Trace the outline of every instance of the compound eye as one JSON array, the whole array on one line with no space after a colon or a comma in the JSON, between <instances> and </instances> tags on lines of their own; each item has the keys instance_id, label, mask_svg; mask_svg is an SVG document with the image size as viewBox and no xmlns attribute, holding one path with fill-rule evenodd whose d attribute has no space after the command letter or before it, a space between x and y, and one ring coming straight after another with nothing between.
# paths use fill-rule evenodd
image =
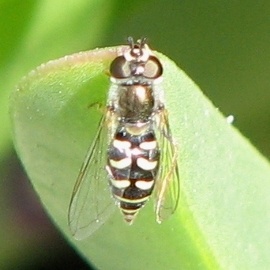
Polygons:
<instances>
[{"instance_id":1,"label":"compound eye","mask_svg":"<svg viewBox=\"0 0 270 270\"><path fill-rule=\"evenodd\" d=\"M154 56L150 56L148 60L145 65L143 75L147 78L152 79L156 79L161 76L163 72L163 68L160 61Z\"/></svg>"},{"instance_id":2,"label":"compound eye","mask_svg":"<svg viewBox=\"0 0 270 270\"><path fill-rule=\"evenodd\" d=\"M120 57L116 57L112 62L110 66L110 70L111 76L115 77L113 78L121 79L128 78L131 74L129 63L125 58L124 56L118 56Z\"/></svg>"}]
</instances>

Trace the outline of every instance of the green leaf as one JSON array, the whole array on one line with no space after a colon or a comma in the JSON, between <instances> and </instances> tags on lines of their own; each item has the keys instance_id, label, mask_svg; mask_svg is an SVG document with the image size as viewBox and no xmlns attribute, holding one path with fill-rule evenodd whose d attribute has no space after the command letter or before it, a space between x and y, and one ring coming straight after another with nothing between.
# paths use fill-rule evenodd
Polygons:
<instances>
[{"instance_id":1,"label":"green leaf","mask_svg":"<svg viewBox=\"0 0 270 270\"><path fill-rule=\"evenodd\" d=\"M39 1L33 0L22 1L18 0L0 0L0 75L1 79L0 90L0 196L0 224L2 233L0 237L0 269L24 269L28 263L32 265L39 259L42 251L42 256L50 256L47 251L37 247L45 238L36 237L35 233L29 228L30 234L21 229L22 225L14 215L25 216L25 211L21 212L23 207L18 209L13 202L17 196L22 196L13 192L16 185L12 179L11 172L19 178L18 169L11 157L14 153L12 143L8 105L9 107L9 96L15 85L24 74L32 69L38 64L60 56L81 50L92 48L103 43L104 37L108 38L107 29L111 22L115 1L93 0L82 0L74 1L58 0L54 1L48 0ZM27 186L20 192L24 195L24 190ZM27 219L27 225L32 222ZM50 248L53 248L55 241Z\"/></svg>"},{"instance_id":2,"label":"green leaf","mask_svg":"<svg viewBox=\"0 0 270 270\"><path fill-rule=\"evenodd\" d=\"M112 16L115 1L104 1L86 0L68 1L64 0L50 1L51 0L39 1L29 0L27 1L9 0L7 1L0 1L0 39L3 41L0 48L0 76L2 79L0 87L0 120L1 124L0 141L0 156L3 156L11 148L10 127L8 112L8 97L15 84L24 73L30 70L38 64L44 61L80 50L91 48L102 42L103 38L106 34L107 27L111 24L110 20Z\"/></svg>"},{"instance_id":3,"label":"green leaf","mask_svg":"<svg viewBox=\"0 0 270 270\"><path fill-rule=\"evenodd\" d=\"M98 112L93 110L92 104L105 102L109 85L108 68L110 62L116 56L117 47L81 53L50 62L41 66L24 78L12 95L10 103L14 137L17 150L32 182L44 206L56 224L69 240L83 255L101 269L267 269L270 263L269 248L270 196L268 195L270 187L270 167L266 160L233 128L193 82L166 57L159 54L164 66L164 86L172 133L179 146L179 161L181 180L181 195L178 210L171 218L160 225L156 223L151 201L139 214L133 226L127 226L118 210L112 218L93 235L84 241L77 241L72 238L67 222L67 212L73 186L88 147L94 137L98 122Z\"/></svg>"}]
</instances>

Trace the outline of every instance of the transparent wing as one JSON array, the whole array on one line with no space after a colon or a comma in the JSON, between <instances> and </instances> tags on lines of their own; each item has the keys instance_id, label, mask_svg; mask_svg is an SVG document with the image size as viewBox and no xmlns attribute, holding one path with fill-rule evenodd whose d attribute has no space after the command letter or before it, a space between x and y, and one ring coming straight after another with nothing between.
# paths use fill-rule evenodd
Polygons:
<instances>
[{"instance_id":1,"label":"transparent wing","mask_svg":"<svg viewBox=\"0 0 270 270\"><path fill-rule=\"evenodd\" d=\"M156 219L158 223L160 223L174 213L178 205L179 198L180 194L180 183L178 167L177 160L177 147L172 137L169 126L167 112L164 108L160 113L156 115L157 139L161 150L160 165L159 173L156 181L155 192L155 207Z\"/></svg>"},{"instance_id":2,"label":"transparent wing","mask_svg":"<svg viewBox=\"0 0 270 270\"><path fill-rule=\"evenodd\" d=\"M77 178L73 191L69 207L69 214L68 216L70 229L75 238L79 240L87 237L97 230L111 215L114 212L115 204L111 194L106 169L105 171L107 152L108 142L107 144L108 136L107 123L105 115L103 115L100 121L96 136L88 151Z\"/></svg>"}]
</instances>

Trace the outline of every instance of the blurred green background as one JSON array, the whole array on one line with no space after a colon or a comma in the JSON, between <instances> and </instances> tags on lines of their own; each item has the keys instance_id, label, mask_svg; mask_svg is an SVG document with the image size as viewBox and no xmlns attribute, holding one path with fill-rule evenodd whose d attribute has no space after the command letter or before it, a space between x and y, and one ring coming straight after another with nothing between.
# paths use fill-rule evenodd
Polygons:
<instances>
[{"instance_id":1,"label":"blurred green background","mask_svg":"<svg viewBox=\"0 0 270 270\"><path fill-rule=\"evenodd\" d=\"M270 157L270 79L269 75L270 51L270 1L177 1L158 1L82 0L37 0L0 0L0 76L1 80L0 89L0 229L0 269L89 269L87 265L78 257L52 225L39 205L38 201L16 156L12 143L8 111L8 96L18 81L32 69L44 62L80 51L115 45L124 44L128 36L141 37L146 35L152 48L161 52L173 59L199 86L203 91L225 115L231 115L235 117L234 125L266 156Z\"/></svg>"}]
</instances>

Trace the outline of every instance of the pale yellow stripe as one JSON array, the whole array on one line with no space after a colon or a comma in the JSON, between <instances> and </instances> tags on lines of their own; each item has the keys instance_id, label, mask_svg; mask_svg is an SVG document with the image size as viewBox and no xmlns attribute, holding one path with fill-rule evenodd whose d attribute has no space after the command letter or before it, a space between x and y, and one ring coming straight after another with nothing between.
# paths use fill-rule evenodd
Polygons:
<instances>
[{"instance_id":1,"label":"pale yellow stripe","mask_svg":"<svg viewBox=\"0 0 270 270\"><path fill-rule=\"evenodd\" d=\"M117 140L115 139L113 142L113 146L118 149L129 149L131 147L131 143L129 141L125 141Z\"/></svg>"},{"instance_id":2,"label":"pale yellow stripe","mask_svg":"<svg viewBox=\"0 0 270 270\"><path fill-rule=\"evenodd\" d=\"M140 209L141 208L135 209L129 209L121 208L122 211L125 215L125 213L129 214L133 214L139 211Z\"/></svg>"},{"instance_id":3,"label":"pale yellow stripe","mask_svg":"<svg viewBox=\"0 0 270 270\"><path fill-rule=\"evenodd\" d=\"M151 170L155 169L155 168L157 165L157 161L150 161L144 158L138 158L137 161L137 165L144 170Z\"/></svg>"},{"instance_id":4,"label":"pale yellow stripe","mask_svg":"<svg viewBox=\"0 0 270 270\"><path fill-rule=\"evenodd\" d=\"M135 182L135 186L140 189L143 190L147 190L151 188L152 188L152 187L154 184L154 180L150 181L139 180Z\"/></svg>"},{"instance_id":5,"label":"pale yellow stripe","mask_svg":"<svg viewBox=\"0 0 270 270\"><path fill-rule=\"evenodd\" d=\"M153 141L149 142L143 142L140 144L140 148L146 150L151 150L156 149L157 145L157 142L156 141Z\"/></svg>"},{"instance_id":6,"label":"pale yellow stripe","mask_svg":"<svg viewBox=\"0 0 270 270\"><path fill-rule=\"evenodd\" d=\"M129 199L118 196L114 194L114 197L119 201L130 203L135 203L133 204L138 203L140 203L146 201L149 197L150 196L142 197L144 198L134 199Z\"/></svg>"},{"instance_id":7,"label":"pale yellow stripe","mask_svg":"<svg viewBox=\"0 0 270 270\"><path fill-rule=\"evenodd\" d=\"M123 169L126 168L131 165L132 161L132 159L128 157L126 158L124 158L118 161L116 161L112 159L110 159L110 165L115 168L119 169Z\"/></svg>"},{"instance_id":8,"label":"pale yellow stripe","mask_svg":"<svg viewBox=\"0 0 270 270\"><path fill-rule=\"evenodd\" d=\"M113 186L120 189L129 187L130 185L130 181L128 180L118 180L110 179L111 182Z\"/></svg>"}]
</instances>

